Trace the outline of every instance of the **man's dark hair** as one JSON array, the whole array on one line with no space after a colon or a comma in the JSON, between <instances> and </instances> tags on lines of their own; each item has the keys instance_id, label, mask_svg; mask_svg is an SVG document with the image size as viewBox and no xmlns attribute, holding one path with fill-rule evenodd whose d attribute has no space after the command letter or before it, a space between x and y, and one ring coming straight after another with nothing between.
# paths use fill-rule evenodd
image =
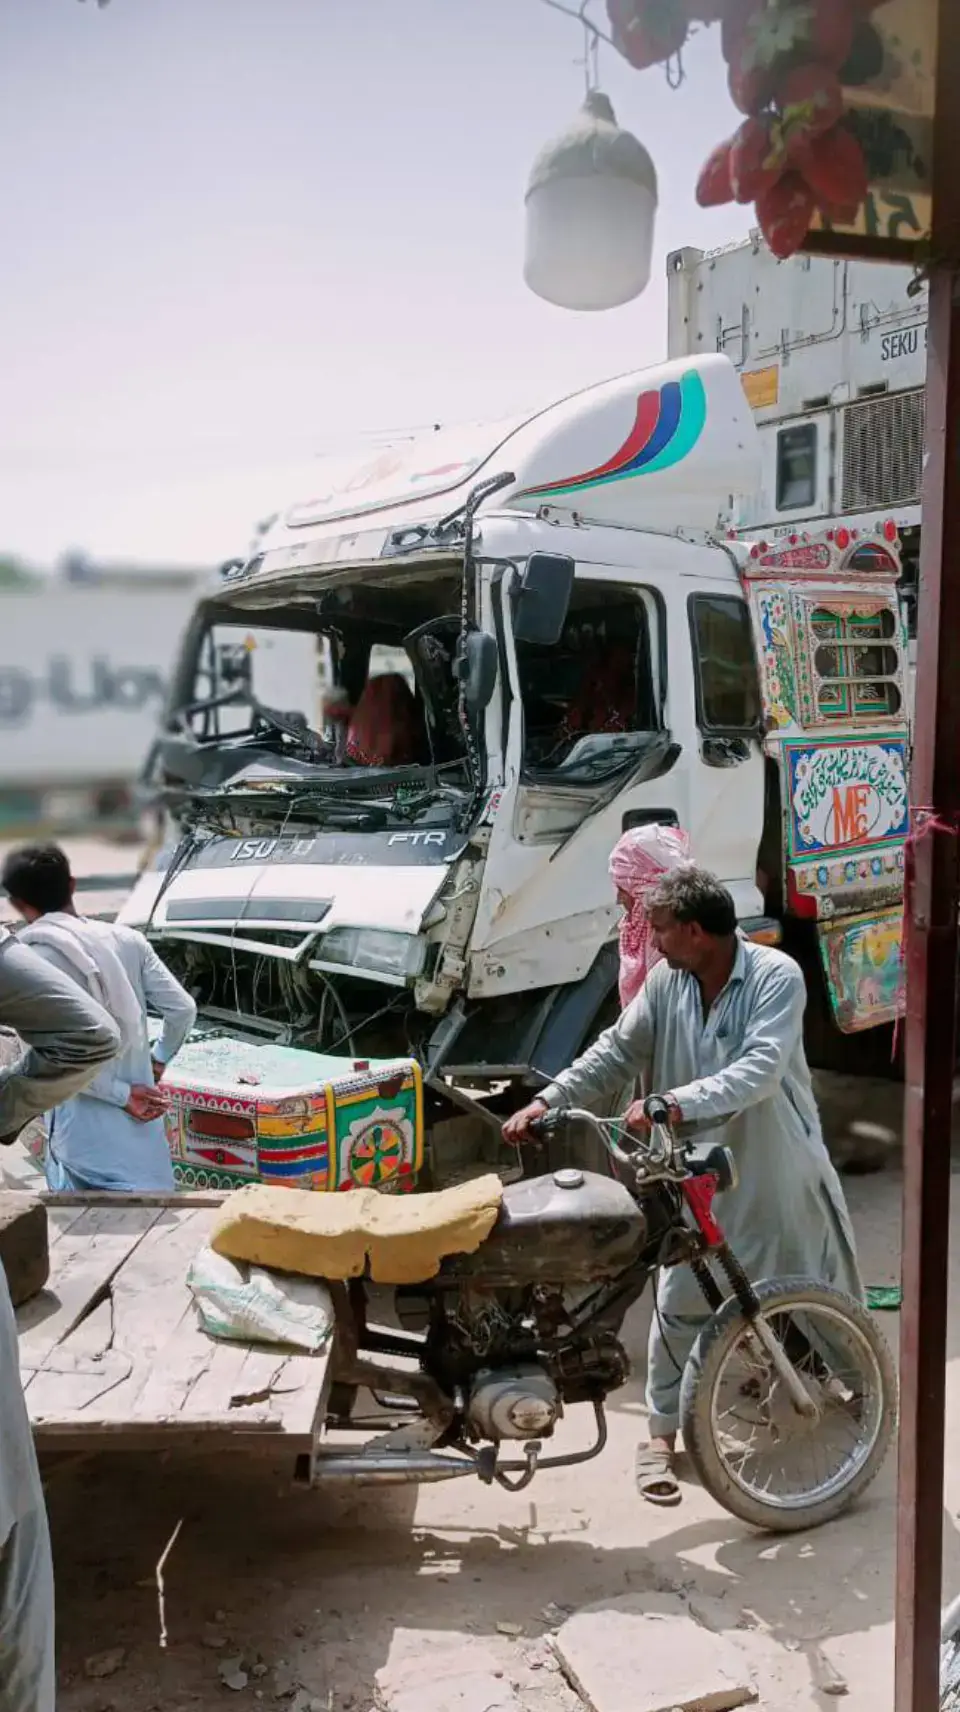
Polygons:
<instances>
[{"instance_id":1,"label":"man's dark hair","mask_svg":"<svg viewBox=\"0 0 960 1712\"><path fill-rule=\"evenodd\" d=\"M646 908L666 910L682 923L696 923L704 932L719 938L731 937L737 930L737 916L734 901L728 889L712 874L691 864L686 864L662 876L645 896Z\"/></svg>"},{"instance_id":2,"label":"man's dark hair","mask_svg":"<svg viewBox=\"0 0 960 1712\"><path fill-rule=\"evenodd\" d=\"M12 901L25 904L43 914L63 910L69 906L72 894L72 876L67 856L59 846L53 843L24 846L14 850L5 859L0 877L3 887Z\"/></svg>"}]
</instances>

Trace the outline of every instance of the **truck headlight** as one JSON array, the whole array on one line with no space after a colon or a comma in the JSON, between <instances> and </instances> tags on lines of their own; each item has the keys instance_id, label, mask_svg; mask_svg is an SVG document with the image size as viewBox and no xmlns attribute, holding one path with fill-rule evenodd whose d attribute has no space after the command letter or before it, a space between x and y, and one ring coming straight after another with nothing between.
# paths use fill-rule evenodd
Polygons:
<instances>
[{"instance_id":1,"label":"truck headlight","mask_svg":"<svg viewBox=\"0 0 960 1712\"><path fill-rule=\"evenodd\" d=\"M343 926L332 930L322 938L317 948L317 961L354 968L393 982L402 984L414 980L422 973L427 949L425 941L415 936L384 930L363 929Z\"/></svg>"}]
</instances>

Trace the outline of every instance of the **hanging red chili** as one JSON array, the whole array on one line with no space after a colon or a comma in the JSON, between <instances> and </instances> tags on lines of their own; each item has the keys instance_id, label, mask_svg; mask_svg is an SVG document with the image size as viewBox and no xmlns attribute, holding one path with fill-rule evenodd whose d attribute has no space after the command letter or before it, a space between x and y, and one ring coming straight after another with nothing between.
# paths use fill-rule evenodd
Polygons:
<instances>
[{"instance_id":1,"label":"hanging red chili","mask_svg":"<svg viewBox=\"0 0 960 1712\"><path fill-rule=\"evenodd\" d=\"M762 192L757 201L757 215L762 233L772 253L780 259L786 259L796 253L806 238L816 210L816 204L813 192L798 172L788 172L780 177L774 185Z\"/></svg>"},{"instance_id":2,"label":"hanging red chili","mask_svg":"<svg viewBox=\"0 0 960 1712\"><path fill-rule=\"evenodd\" d=\"M851 54L857 24L851 0L750 0L733 0L723 17L722 48L729 67L728 78L732 98L742 111L755 116L769 103L784 72L799 64L814 62L836 72Z\"/></svg>"},{"instance_id":3,"label":"hanging red chili","mask_svg":"<svg viewBox=\"0 0 960 1712\"><path fill-rule=\"evenodd\" d=\"M637 69L642 70L670 59L682 50L688 34L689 16L683 0L607 0L607 13L614 45L624 58Z\"/></svg>"},{"instance_id":4,"label":"hanging red chili","mask_svg":"<svg viewBox=\"0 0 960 1712\"><path fill-rule=\"evenodd\" d=\"M705 208L728 204L734 200L731 165L732 139L727 139L713 150L701 170L697 182L695 195L698 205Z\"/></svg>"},{"instance_id":5,"label":"hanging red chili","mask_svg":"<svg viewBox=\"0 0 960 1712\"><path fill-rule=\"evenodd\" d=\"M848 127L841 123L828 132L814 139L804 157L802 168L803 177L813 193L822 212L830 218L843 223L852 223L868 192L869 178L867 163L861 144Z\"/></svg>"},{"instance_id":6,"label":"hanging red chili","mask_svg":"<svg viewBox=\"0 0 960 1712\"><path fill-rule=\"evenodd\" d=\"M746 119L734 136L731 151L731 181L735 200L742 204L754 203L762 193L773 188L785 172L786 159L782 138L772 117Z\"/></svg>"},{"instance_id":7,"label":"hanging red chili","mask_svg":"<svg viewBox=\"0 0 960 1712\"><path fill-rule=\"evenodd\" d=\"M787 145L793 156L815 137L831 129L842 119L845 109L842 89L836 73L819 64L808 63L794 68L786 73L776 90L775 99Z\"/></svg>"}]
</instances>

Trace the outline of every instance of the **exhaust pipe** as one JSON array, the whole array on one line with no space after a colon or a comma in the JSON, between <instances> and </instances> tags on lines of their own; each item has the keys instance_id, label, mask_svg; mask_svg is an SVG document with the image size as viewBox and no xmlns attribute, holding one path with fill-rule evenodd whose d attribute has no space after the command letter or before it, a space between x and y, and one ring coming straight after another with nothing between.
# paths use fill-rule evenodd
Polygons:
<instances>
[{"instance_id":1,"label":"exhaust pipe","mask_svg":"<svg viewBox=\"0 0 960 1712\"><path fill-rule=\"evenodd\" d=\"M432 1483L477 1475L477 1468L474 1462L466 1458L439 1453L421 1452L385 1452L366 1455L362 1453L352 1454L319 1454L313 1459L307 1453L297 1458L295 1477L297 1484L314 1487L331 1482L352 1482L358 1484L394 1485Z\"/></svg>"}]
</instances>

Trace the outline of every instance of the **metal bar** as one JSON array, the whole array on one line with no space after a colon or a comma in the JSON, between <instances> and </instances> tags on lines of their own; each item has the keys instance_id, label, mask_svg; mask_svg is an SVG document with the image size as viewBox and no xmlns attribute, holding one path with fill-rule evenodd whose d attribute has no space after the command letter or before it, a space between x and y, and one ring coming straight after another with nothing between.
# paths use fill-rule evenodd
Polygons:
<instances>
[{"instance_id":1,"label":"metal bar","mask_svg":"<svg viewBox=\"0 0 960 1712\"><path fill-rule=\"evenodd\" d=\"M902 1413L900 1430L897 1541L895 1704L897 1712L937 1712L940 1611L942 1588L942 1527L952 1099L957 1022L958 915L960 895L960 567L944 559L960 538L960 300L953 271L939 267L931 277L926 433L927 453L923 500L915 738L911 790L915 812L905 905L907 941L906 1088L905 1114L901 1348ZM933 810L938 820L924 833L923 809Z\"/></svg>"},{"instance_id":2,"label":"metal bar","mask_svg":"<svg viewBox=\"0 0 960 1712\"><path fill-rule=\"evenodd\" d=\"M923 479L914 747L911 788L913 805L932 808L951 829L919 836L909 853L913 870L905 899L907 946L906 1068L901 1345L902 1402L897 1513L895 1712L939 1712L939 1644L942 1568L952 1089L955 1066L960 881L960 566L952 561L960 534L960 226L960 104L956 99L956 74L960 66L960 9L954 0L922 0L936 17L937 59L933 137L933 204L926 402L926 460Z\"/></svg>"}]
</instances>

